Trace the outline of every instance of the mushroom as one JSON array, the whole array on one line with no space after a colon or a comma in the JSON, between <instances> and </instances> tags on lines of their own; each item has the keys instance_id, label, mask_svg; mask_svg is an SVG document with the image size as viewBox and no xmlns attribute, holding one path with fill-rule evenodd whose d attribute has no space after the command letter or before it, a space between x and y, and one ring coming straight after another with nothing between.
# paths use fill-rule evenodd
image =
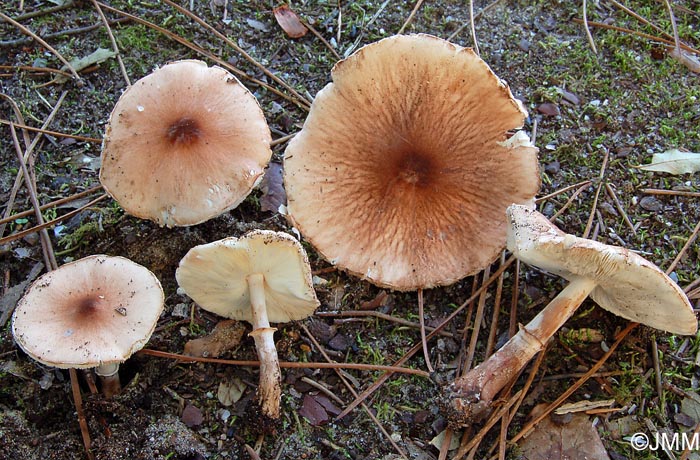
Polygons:
<instances>
[{"instance_id":1,"label":"mushroom","mask_svg":"<svg viewBox=\"0 0 700 460\"><path fill-rule=\"evenodd\" d=\"M271 135L262 111L255 97L229 72L217 66L209 67L203 61L183 60L165 65L136 82L123 93L112 112L103 143L100 180L107 192L130 214L157 222L161 226L187 226L201 223L239 205L262 177L264 168L271 158Z\"/></svg>"},{"instance_id":2,"label":"mushroom","mask_svg":"<svg viewBox=\"0 0 700 460\"><path fill-rule=\"evenodd\" d=\"M253 329L250 334L254 339L260 363L260 382L258 392L258 400L263 414L271 419L278 419L281 393L281 374L273 336L275 328L270 327L270 322L280 323L303 319L312 314L319 304L313 288L310 266L305 251L298 241L286 233L262 230L255 230L238 239L233 237L194 247L182 259L176 272L176 279L181 288L204 309L228 318L246 321L252 324Z\"/></svg>"},{"instance_id":3,"label":"mushroom","mask_svg":"<svg viewBox=\"0 0 700 460\"><path fill-rule=\"evenodd\" d=\"M509 133L521 127L528 113L507 87L473 51L429 35L397 35L366 46L333 67L332 82L317 94L303 128L287 146L284 161L289 221L331 263L383 287L407 291L449 284L479 271L495 259L506 243L505 208L512 203L531 204L540 184L536 149L524 132Z\"/></svg>"},{"instance_id":4,"label":"mushroom","mask_svg":"<svg viewBox=\"0 0 700 460\"><path fill-rule=\"evenodd\" d=\"M95 372L101 377L103 393L108 397L121 391L118 371L119 365L148 342L164 306L164 295L159 281L148 269L123 257L100 255L92 255L64 265L43 275L33 283L19 302L13 315L12 332L16 342L30 357L43 364L59 368L95 368Z\"/></svg>"},{"instance_id":5,"label":"mushroom","mask_svg":"<svg viewBox=\"0 0 700 460\"><path fill-rule=\"evenodd\" d=\"M589 295L601 307L623 318L675 334L690 335L697 332L697 320L688 299L682 290L656 266L630 250L566 234L557 228L542 214L519 205L512 205L507 210L509 223L507 248L520 260L568 279L569 284L536 316L491 357L448 386L445 393L445 404L448 408L448 417L452 426L460 426L478 420L486 414L494 397L507 383L513 379L534 355L543 349L546 343L576 310Z\"/></svg>"}]
</instances>

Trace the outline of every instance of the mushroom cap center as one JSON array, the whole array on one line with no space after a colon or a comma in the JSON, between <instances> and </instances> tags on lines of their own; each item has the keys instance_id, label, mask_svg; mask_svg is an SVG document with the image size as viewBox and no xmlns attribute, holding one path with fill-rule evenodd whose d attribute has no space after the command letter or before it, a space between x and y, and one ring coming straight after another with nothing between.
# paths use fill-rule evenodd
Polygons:
<instances>
[{"instance_id":1,"label":"mushroom cap center","mask_svg":"<svg viewBox=\"0 0 700 460\"><path fill-rule=\"evenodd\" d=\"M75 312L79 317L91 316L97 314L101 308L101 305L104 301L104 296L97 294L92 294L80 298L76 300L75 308Z\"/></svg>"},{"instance_id":2,"label":"mushroom cap center","mask_svg":"<svg viewBox=\"0 0 700 460\"><path fill-rule=\"evenodd\" d=\"M168 125L166 132L166 137L173 146L188 146L193 144L199 140L202 136L202 130L197 120L186 116L178 119Z\"/></svg>"},{"instance_id":3,"label":"mushroom cap center","mask_svg":"<svg viewBox=\"0 0 700 460\"><path fill-rule=\"evenodd\" d=\"M424 187L430 183L434 167L433 160L428 156L419 152L410 150L402 152L398 157L395 164L396 177L401 181L407 184L420 187Z\"/></svg>"}]
</instances>

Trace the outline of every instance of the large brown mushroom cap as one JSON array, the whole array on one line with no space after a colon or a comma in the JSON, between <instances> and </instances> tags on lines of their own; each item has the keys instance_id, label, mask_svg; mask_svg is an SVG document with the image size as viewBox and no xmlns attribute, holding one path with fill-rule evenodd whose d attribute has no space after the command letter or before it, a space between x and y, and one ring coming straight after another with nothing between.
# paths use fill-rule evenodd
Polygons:
<instances>
[{"instance_id":1,"label":"large brown mushroom cap","mask_svg":"<svg viewBox=\"0 0 700 460\"><path fill-rule=\"evenodd\" d=\"M317 94L302 131L291 141L285 153L285 181L290 221L330 262L379 285L405 291L449 284L486 267L506 244L505 208L512 203L531 203L540 186L536 149L523 132L509 139L508 132L522 126L527 112L486 64L471 50L428 35L400 35L366 46L333 68L333 82Z\"/></svg>"},{"instance_id":2,"label":"large brown mushroom cap","mask_svg":"<svg viewBox=\"0 0 700 460\"><path fill-rule=\"evenodd\" d=\"M100 179L104 187L128 213L168 226L194 225L218 215L240 204L261 177L271 156L269 128L256 98L232 75L220 67L209 67L202 61L184 60L165 65L137 82L125 91L114 108L104 138Z\"/></svg>"},{"instance_id":3,"label":"large brown mushroom cap","mask_svg":"<svg viewBox=\"0 0 700 460\"><path fill-rule=\"evenodd\" d=\"M148 269L125 258L100 255L94 255L67 264L42 276L33 283L19 302L13 315L12 330L16 343L32 358L47 365L62 368L87 368L113 363L121 363L146 344L152 333L163 308L164 296L159 281Z\"/></svg>"}]
</instances>

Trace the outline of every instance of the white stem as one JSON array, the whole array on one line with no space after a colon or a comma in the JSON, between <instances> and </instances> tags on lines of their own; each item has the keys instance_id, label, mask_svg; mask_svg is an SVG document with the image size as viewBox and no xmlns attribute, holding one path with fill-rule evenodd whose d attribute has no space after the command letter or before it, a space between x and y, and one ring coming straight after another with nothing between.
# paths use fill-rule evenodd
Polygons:
<instances>
[{"instance_id":1,"label":"white stem","mask_svg":"<svg viewBox=\"0 0 700 460\"><path fill-rule=\"evenodd\" d=\"M276 329L270 327L266 307L264 284L264 278L262 274L252 274L247 277L252 313L252 320L253 330L250 334L254 339L260 364L260 379L258 393L258 398L263 414L273 419L279 418L279 409L281 394L281 372L279 366L279 362L273 336Z\"/></svg>"},{"instance_id":2,"label":"white stem","mask_svg":"<svg viewBox=\"0 0 700 460\"><path fill-rule=\"evenodd\" d=\"M519 332L508 341L503 347L481 364L448 386L447 403L449 410L448 418L455 428L477 420L483 416L500 390L511 381L532 358L536 354L542 350L547 342L571 316L597 285L595 281L585 278L578 278L573 280L534 318L525 326L521 326Z\"/></svg>"}]
</instances>

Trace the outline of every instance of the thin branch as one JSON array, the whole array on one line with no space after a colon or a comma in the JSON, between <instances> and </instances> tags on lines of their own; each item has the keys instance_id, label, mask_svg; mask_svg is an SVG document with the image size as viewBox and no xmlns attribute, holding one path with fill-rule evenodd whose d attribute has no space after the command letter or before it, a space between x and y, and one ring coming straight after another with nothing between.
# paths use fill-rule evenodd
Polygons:
<instances>
[{"instance_id":1,"label":"thin branch","mask_svg":"<svg viewBox=\"0 0 700 460\"><path fill-rule=\"evenodd\" d=\"M434 370L430 360L430 355L427 344L425 323L424 314L424 308L423 289L419 288L417 293L418 297L418 310L420 326L421 342L423 350L424 357L428 371L433 374Z\"/></svg>"},{"instance_id":2,"label":"thin branch","mask_svg":"<svg viewBox=\"0 0 700 460\"><path fill-rule=\"evenodd\" d=\"M468 23L463 24L456 30L446 39L449 41L453 41L453 39L463 31L463 29L467 27L467 25L471 25L474 21L501 2L503 0L493 0L493 1L474 15L472 20Z\"/></svg>"},{"instance_id":3,"label":"thin branch","mask_svg":"<svg viewBox=\"0 0 700 460\"><path fill-rule=\"evenodd\" d=\"M11 215L17 193L24 177L22 170L20 169L17 174L11 190L10 195L5 205L4 217L6 218ZM25 162L29 160L36 145L42 137L39 133L30 143L26 130L23 130L24 137L26 147L24 157ZM59 109L67 95L67 91L63 91L51 112L47 117L42 125L43 129L49 126ZM0 94L0 97L4 98L9 101L18 120L24 125L24 119L20 110L15 101L10 97L4 94ZM5 224L0 224L0 238L4 234L6 226Z\"/></svg>"},{"instance_id":4,"label":"thin branch","mask_svg":"<svg viewBox=\"0 0 700 460\"><path fill-rule=\"evenodd\" d=\"M677 196L696 197L700 197L700 192L681 191L658 189L642 189L641 192L645 194L658 195L670 195Z\"/></svg>"},{"instance_id":5,"label":"thin branch","mask_svg":"<svg viewBox=\"0 0 700 460\"><path fill-rule=\"evenodd\" d=\"M28 229L18 232L12 234L2 238L0 238L0 245L8 243L24 237L55 225L78 214L84 210L93 206L101 200L108 198L108 194L103 194L81 207L67 213L54 219Z\"/></svg>"},{"instance_id":6,"label":"thin branch","mask_svg":"<svg viewBox=\"0 0 700 460\"><path fill-rule=\"evenodd\" d=\"M32 72L43 73L51 73L58 74L70 78L71 74L67 72L57 69L44 67L40 67L21 65L17 66L13 65L0 65L0 69L7 70L16 70L14 71L23 70Z\"/></svg>"},{"instance_id":7,"label":"thin branch","mask_svg":"<svg viewBox=\"0 0 700 460\"><path fill-rule=\"evenodd\" d=\"M667 270L668 273L672 272L677 266L695 241L700 233L700 220L696 225L691 235L670 265Z\"/></svg>"},{"instance_id":8,"label":"thin branch","mask_svg":"<svg viewBox=\"0 0 700 460\"><path fill-rule=\"evenodd\" d=\"M469 12L470 26L470 30L472 37L474 47L474 51L475 51L477 55L480 55L478 44L475 27L475 18L473 0L469 0Z\"/></svg>"},{"instance_id":9,"label":"thin branch","mask_svg":"<svg viewBox=\"0 0 700 460\"><path fill-rule=\"evenodd\" d=\"M590 30L588 25L587 12L587 0L583 0L583 4L582 8L583 12L583 22L585 33L594 54L597 54L597 49Z\"/></svg>"},{"instance_id":10,"label":"thin branch","mask_svg":"<svg viewBox=\"0 0 700 460\"><path fill-rule=\"evenodd\" d=\"M189 10L177 4L170 0L163 0L164 2L196 22L211 32L224 41L253 65L274 81L291 93L296 98L300 101L306 104L311 104L308 100L285 81L273 73L251 56L237 44Z\"/></svg>"},{"instance_id":11,"label":"thin branch","mask_svg":"<svg viewBox=\"0 0 700 460\"><path fill-rule=\"evenodd\" d=\"M342 58L340 55L330 44L323 36L321 33L316 30L313 26L303 19L299 18L300 22L308 29L329 49L336 59L341 60ZM340 33L340 29L338 32Z\"/></svg>"},{"instance_id":12,"label":"thin branch","mask_svg":"<svg viewBox=\"0 0 700 460\"><path fill-rule=\"evenodd\" d=\"M66 67L71 73L76 80L81 80L81 78L71 64L54 48L50 45L43 39L37 35L29 29L0 11L0 18L1 18L18 28L21 31L35 40L54 54Z\"/></svg>"},{"instance_id":13,"label":"thin branch","mask_svg":"<svg viewBox=\"0 0 700 460\"><path fill-rule=\"evenodd\" d=\"M368 364L356 363L318 362L286 362L282 361L279 364L281 368L331 369L350 369L368 371L380 371L401 373L419 376L429 378L430 374L421 370L395 366L372 365ZM261 365L259 361L247 360L231 360L216 358L212 358L196 357L150 349L142 349L136 353L162 358L173 359L185 362L193 362L212 363L239 366L247 366L252 367Z\"/></svg>"},{"instance_id":14,"label":"thin branch","mask_svg":"<svg viewBox=\"0 0 700 460\"><path fill-rule=\"evenodd\" d=\"M21 14L22 15L15 16L14 20L20 21L33 18L39 16L51 14L71 7L75 4L73 0L69 0L60 5L51 7L41 10L37 10Z\"/></svg>"},{"instance_id":15,"label":"thin branch","mask_svg":"<svg viewBox=\"0 0 700 460\"><path fill-rule=\"evenodd\" d=\"M583 238L588 238L590 234L592 227L593 221L597 207L600 193L602 188L604 184L603 180L609 157L609 150L605 148L605 153L599 175L599 184L598 184L589 216L583 235L582 234Z\"/></svg>"},{"instance_id":16,"label":"thin branch","mask_svg":"<svg viewBox=\"0 0 700 460\"><path fill-rule=\"evenodd\" d=\"M426 341L433 337L456 317L472 302L477 299L479 295L489 287L491 283L495 282L502 273L516 260L512 255L503 266L499 267L487 281L445 319L430 333L426 337ZM382 385L392 374L391 372L385 372L369 387L365 390L336 417L336 420L340 420L349 413ZM416 353L422 349L422 344L415 345L398 360L393 364L396 366L401 366Z\"/></svg>"},{"instance_id":17,"label":"thin branch","mask_svg":"<svg viewBox=\"0 0 700 460\"><path fill-rule=\"evenodd\" d=\"M222 59L212 53L161 27L148 21L126 12L110 6L98 1L98 4L104 9L124 16L136 22L144 25L164 35L168 38L177 42L217 63L219 65L227 69L239 77L254 83L289 101L303 109L308 111L309 107L305 99L300 101L292 96L288 95L264 82L249 75Z\"/></svg>"},{"instance_id":18,"label":"thin branch","mask_svg":"<svg viewBox=\"0 0 700 460\"><path fill-rule=\"evenodd\" d=\"M388 440L398 454L406 460L409 458L404 451L399 447L391 436L364 402L360 403L364 411L373 421ZM323 348L318 342L305 325L302 322L301 327L314 345L329 363L332 363L332 361ZM336 372L340 379L351 394L357 399L358 395L353 386L349 384L345 376L336 369Z\"/></svg>"},{"instance_id":19,"label":"thin branch","mask_svg":"<svg viewBox=\"0 0 700 460\"><path fill-rule=\"evenodd\" d=\"M96 23L92 25L62 30L57 32L48 33L43 36L44 39L49 39L80 34L98 29L104 24L100 23ZM22 38L17 40L0 41L0 48L18 46L33 42L31 38ZM108 24L113 25L119 23L126 22L130 20L129 18L119 18L114 20L110 20Z\"/></svg>"},{"instance_id":20,"label":"thin branch","mask_svg":"<svg viewBox=\"0 0 700 460\"><path fill-rule=\"evenodd\" d=\"M674 41L665 39L649 34L632 30L627 28L592 21L588 21L588 26L606 29L627 33L659 43L666 44L670 46L675 46ZM683 50L688 51L697 55L700 55L700 51L697 50L685 44L680 44L680 46ZM583 21L574 17L573 21L577 23L582 23Z\"/></svg>"},{"instance_id":21,"label":"thin branch","mask_svg":"<svg viewBox=\"0 0 700 460\"><path fill-rule=\"evenodd\" d=\"M0 119L0 124L10 125L11 124L18 128L41 133L46 135L50 135L56 137L72 138L78 140L82 141L95 143L100 144L102 141L102 139L95 138L82 136L48 130L41 128L34 127L30 126L20 123L15 123L4 119Z\"/></svg>"},{"instance_id":22,"label":"thin branch","mask_svg":"<svg viewBox=\"0 0 700 460\"><path fill-rule=\"evenodd\" d=\"M96 0L91 0L99 15L105 27L107 32L119 66L126 83L127 87L131 86L131 82L121 56L121 54L115 38L110 27L109 22L103 12Z\"/></svg>"},{"instance_id":23,"label":"thin branch","mask_svg":"<svg viewBox=\"0 0 700 460\"><path fill-rule=\"evenodd\" d=\"M623 219L628 227L631 229L632 234L636 236L636 230L624 208L620 202L614 190L610 184L606 182L605 184L606 190L608 194L614 202L616 207L623 217Z\"/></svg>"},{"instance_id":24,"label":"thin branch","mask_svg":"<svg viewBox=\"0 0 700 460\"><path fill-rule=\"evenodd\" d=\"M347 311L329 312L316 312L314 316L323 317L342 317L346 318L359 317L374 317L393 322L400 325L420 329L420 324L401 318L396 317L391 315L373 310L366 311L364 310L345 310ZM449 337L455 337L452 333L444 331L438 331L437 333L442 336ZM435 327L425 326L425 329L429 331L434 331Z\"/></svg>"},{"instance_id":25,"label":"thin branch","mask_svg":"<svg viewBox=\"0 0 700 460\"><path fill-rule=\"evenodd\" d=\"M512 445L525 436L541 421L584 384L601 368L631 331L635 329L640 324L631 322L627 326L617 337L615 342L611 345L608 351L590 368L588 372L558 397L554 402L550 403L542 413L527 423L510 441Z\"/></svg>"},{"instance_id":26,"label":"thin branch","mask_svg":"<svg viewBox=\"0 0 700 460\"><path fill-rule=\"evenodd\" d=\"M418 10L422 4L424 0L418 0L414 6L414 7L406 20L401 27L397 33L398 35L402 34L413 19Z\"/></svg>"},{"instance_id":27,"label":"thin branch","mask_svg":"<svg viewBox=\"0 0 700 460\"><path fill-rule=\"evenodd\" d=\"M469 346L463 369L466 373L472 366L477 344L479 334L483 318L487 294L487 290L482 290L478 300ZM482 276L484 285L488 281L490 272L490 266L487 266L483 271Z\"/></svg>"},{"instance_id":28,"label":"thin branch","mask_svg":"<svg viewBox=\"0 0 700 460\"><path fill-rule=\"evenodd\" d=\"M29 192L30 198L34 208L34 212L38 221L43 224L43 217L40 210L40 207L34 186L31 180L29 180L30 175L25 162L14 125L10 125L12 138L19 164L25 178L26 178L25 183ZM53 252L49 250L51 244L50 239L46 230L43 228L40 234L43 254L45 260L45 264L49 270L57 268L56 262L53 256Z\"/></svg>"},{"instance_id":29,"label":"thin branch","mask_svg":"<svg viewBox=\"0 0 700 460\"><path fill-rule=\"evenodd\" d=\"M96 192L103 188L99 185L67 197L59 199L43 205L41 205L40 210L44 210L58 206L78 199ZM33 214L34 210L27 210L12 215L6 218L0 219L0 224L8 223Z\"/></svg>"}]
</instances>

